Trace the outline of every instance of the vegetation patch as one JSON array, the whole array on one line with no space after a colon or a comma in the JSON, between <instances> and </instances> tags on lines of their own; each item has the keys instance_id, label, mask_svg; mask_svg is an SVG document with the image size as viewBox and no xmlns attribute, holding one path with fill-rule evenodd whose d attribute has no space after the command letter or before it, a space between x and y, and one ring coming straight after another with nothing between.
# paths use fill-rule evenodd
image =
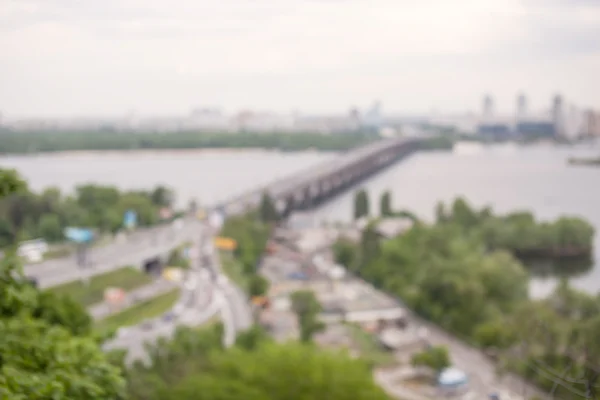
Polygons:
<instances>
[{"instance_id":1,"label":"vegetation patch","mask_svg":"<svg viewBox=\"0 0 600 400\"><path fill-rule=\"evenodd\" d=\"M130 326L138 324L148 319L154 318L170 310L176 303L180 296L180 289L174 289L166 293L140 303L129 308L119 313L112 315L105 319L101 320L96 323L96 328L100 331L110 331L125 326Z\"/></svg>"},{"instance_id":2,"label":"vegetation patch","mask_svg":"<svg viewBox=\"0 0 600 400\"><path fill-rule=\"evenodd\" d=\"M355 345L362 358L370 365L374 367L383 367L393 365L396 361L392 352L386 351L380 344L377 338L374 334L367 332L358 325L350 323L346 325L346 326L352 341Z\"/></svg>"},{"instance_id":3,"label":"vegetation patch","mask_svg":"<svg viewBox=\"0 0 600 400\"><path fill-rule=\"evenodd\" d=\"M126 267L103 274L97 275L91 278L87 284L79 280L70 282L48 289L48 291L60 296L66 296L72 298L82 305L86 307L102 302L105 289L109 287L119 287L126 291L130 291L153 282L153 278L134 267Z\"/></svg>"}]
</instances>

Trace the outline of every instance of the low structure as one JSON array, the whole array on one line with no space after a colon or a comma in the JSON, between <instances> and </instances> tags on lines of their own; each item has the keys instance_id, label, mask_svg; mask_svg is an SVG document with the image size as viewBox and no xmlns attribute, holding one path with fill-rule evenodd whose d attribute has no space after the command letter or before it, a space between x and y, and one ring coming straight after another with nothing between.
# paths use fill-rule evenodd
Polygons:
<instances>
[{"instance_id":1,"label":"low structure","mask_svg":"<svg viewBox=\"0 0 600 400\"><path fill-rule=\"evenodd\" d=\"M376 225L375 230L378 234L384 238L389 239L396 237L402 234L408 230L413 226L413 222L410 218L400 217L398 218L386 218L384 219Z\"/></svg>"}]
</instances>

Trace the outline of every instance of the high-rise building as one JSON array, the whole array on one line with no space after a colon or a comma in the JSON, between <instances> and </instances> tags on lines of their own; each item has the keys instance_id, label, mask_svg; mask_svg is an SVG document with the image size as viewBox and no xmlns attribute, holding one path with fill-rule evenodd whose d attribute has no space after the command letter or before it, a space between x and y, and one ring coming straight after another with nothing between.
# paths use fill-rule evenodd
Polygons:
<instances>
[{"instance_id":1,"label":"high-rise building","mask_svg":"<svg viewBox=\"0 0 600 400\"><path fill-rule=\"evenodd\" d=\"M555 134L558 136L564 136L565 131L564 116L564 108L563 99L561 95L556 95L553 100L552 109L552 118L555 128Z\"/></svg>"},{"instance_id":2,"label":"high-rise building","mask_svg":"<svg viewBox=\"0 0 600 400\"><path fill-rule=\"evenodd\" d=\"M485 95L483 101L483 116L487 118L487 117L491 117L494 113L494 102L491 96L489 95Z\"/></svg>"},{"instance_id":3,"label":"high-rise building","mask_svg":"<svg viewBox=\"0 0 600 400\"><path fill-rule=\"evenodd\" d=\"M518 95L517 100L517 109L516 111L517 119L522 119L526 116L527 112L527 100L526 95L522 93Z\"/></svg>"},{"instance_id":4,"label":"high-rise building","mask_svg":"<svg viewBox=\"0 0 600 400\"><path fill-rule=\"evenodd\" d=\"M590 109L585 112L584 123L583 136L591 138L600 137L600 113L597 113Z\"/></svg>"}]
</instances>

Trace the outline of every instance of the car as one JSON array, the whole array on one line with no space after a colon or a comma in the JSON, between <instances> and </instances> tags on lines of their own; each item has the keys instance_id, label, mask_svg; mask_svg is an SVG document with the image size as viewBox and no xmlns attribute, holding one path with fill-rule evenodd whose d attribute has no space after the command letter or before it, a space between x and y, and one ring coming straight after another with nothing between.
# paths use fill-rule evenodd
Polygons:
<instances>
[{"instance_id":1,"label":"car","mask_svg":"<svg viewBox=\"0 0 600 400\"><path fill-rule=\"evenodd\" d=\"M150 321L146 321L141 324L141 329L145 331L151 330L153 327L153 321L149 320Z\"/></svg>"}]
</instances>

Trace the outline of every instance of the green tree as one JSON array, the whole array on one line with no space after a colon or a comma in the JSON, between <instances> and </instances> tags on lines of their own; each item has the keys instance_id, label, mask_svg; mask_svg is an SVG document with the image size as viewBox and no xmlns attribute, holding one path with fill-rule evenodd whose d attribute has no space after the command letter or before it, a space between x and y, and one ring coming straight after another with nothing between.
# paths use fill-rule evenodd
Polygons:
<instances>
[{"instance_id":1,"label":"green tree","mask_svg":"<svg viewBox=\"0 0 600 400\"><path fill-rule=\"evenodd\" d=\"M414 366L425 366L430 368L438 373L451 365L450 356L447 347L443 346L432 346L425 350L420 352L413 355L411 359L411 364Z\"/></svg>"},{"instance_id":2,"label":"green tree","mask_svg":"<svg viewBox=\"0 0 600 400\"><path fill-rule=\"evenodd\" d=\"M357 251L356 244L346 239L342 238L336 242L333 246L333 251L336 262L344 266L349 269L353 269L357 261Z\"/></svg>"},{"instance_id":3,"label":"green tree","mask_svg":"<svg viewBox=\"0 0 600 400\"><path fill-rule=\"evenodd\" d=\"M160 185L153 189L150 195L150 198L153 204L160 207L170 207L173 205L175 198L173 191L164 186Z\"/></svg>"},{"instance_id":4,"label":"green tree","mask_svg":"<svg viewBox=\"0 0 600 400\"><path fill-rule=\"evenodd\" d=\"M393 215L393 213L391 203L391 195L390 191L386 191L381 195L380 202L380 213L381 217L389 217L389 216Z\"/></svg>"},{"instance_id":5,"label":"green tree","mask_svg":"<svg viewBox=\"0 0 600 400\"><path fill-rule=\"evenodd\" d=\"M255 273L250 279L249 284L249 293L251 297L258 296L265 296L269 289L269 281L264 277Z\"/></svg>"},{"instance_id":6,"label":"green tree","mask_svg":"<svg viewBox=\"0 0 600 400\"><path fill-rule=\"evenodd\" d=\"M273 200L267 192L264 192L262 195L261 202L259 208L259 213L261 221L266 222L277 222L279 219L279 214L276 208L275 204Z\"/></svg>"},{"instance_id":7,"label":"green tree","mask_svg":"<svg viewBox=\"0 0 600 400\"><path fill-rule=\"evenodd\" d=\"M368 193L364 190L360 190L355 194L354 201L354 219L356 220L369 215L369 202Z\"/></svg>"},{"instance_id":8,"label":"green tree","mask_svg":"<svg viewBox=\"0 0 600 400\"><path fill-rule=\"evenodd\" d=\"M311 342L313 336L324 329L323 323L318 320L319 314L321 312L322 308L315 295L311 290L300 290L292 293L291 298L292 308L297 316L298 324L300 328L300 340L303 342Z\"/></svg>"},{"instance_id":9,"label":"green tree","mask_svg":"<svg viewBox=\"0 0 600 400\"><path fill-rule=\"evenodd\" d=\"M17 241L13 241L0 262L0 398L23 400L49 399L70 400L101 398L106 399L123 399L125 386L120 370L108 362L95 339L87 335L91 325L90 318L80 306L72 301L41 292L31 285L23 275L21 266L14 250ZM8 196L23 186L0 181L0 187L5 188L1 196ZM16 174L1 175L14 179Z\"/></svg>"},{"instance_id":10,"label":"green tree","mask_svg":"<svg viewBox=\"0 0 600 400\"><path fill-rule=\"evenodd\" d=\"M42 237L51 242L56 242L61 240L64 238L59 217L55 214L44 214L41 218L39 224L39 233Z\"/></svg>"},{"instance_id":11,"label":"green tree","mask_svg":"<svg viewBox=\"0 0 600 400\"><path fill-rule=\"evenodd\" d=\"M388 398L375 383L368 368L362 360L356 360L343 353L324 351L313 346L295 343L275 344L259 327L240 334L234 348L226 349L221 348L218 328L206 328L199 332L191 329L180 328L172 340L156 346L156 351L151 351L152 362L149 366L139 364L128 370L129 386L129 400L235 400L239 399L272 400L320 399L337 400L355 399L360 400L382 400Z\"/></svg>"}]
</instances>

